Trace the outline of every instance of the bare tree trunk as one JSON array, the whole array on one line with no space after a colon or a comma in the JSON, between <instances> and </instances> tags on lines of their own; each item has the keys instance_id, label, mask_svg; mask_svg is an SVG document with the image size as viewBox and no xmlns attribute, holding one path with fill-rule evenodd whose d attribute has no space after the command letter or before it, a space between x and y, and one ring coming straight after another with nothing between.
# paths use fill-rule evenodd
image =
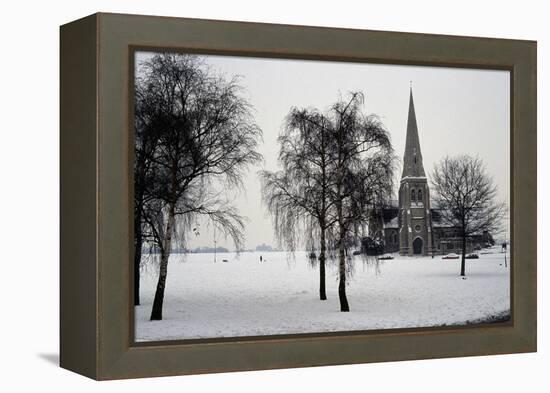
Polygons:
<instances>
[{"instance_id":1,"label":"bare tree trunk","mask_svg":"<svg viewBox=\"0 0 550 393\"><path fill-rule=\"evenodd\" d=\"M340 227L339 229L340 233L339 238L339 284L338 291L340 304L341 308L341 312L349 312L349 306L346 294L346 260L344 242L345 237L342 223L340 223ZM341 203L338 207L338 214L340 218L340 222L342 222L343 216L342 218Z\"/></svg>"},{"instance_id":2,"label":"bare tree trunk","mask_svg":"<svg viewBox=\"0 0 550 393\"><path fill-rule=\"evenodd\" d=\"M172 232L173 232L175 221L175 206L171 205L169 210L169 214L165 234L165 240L161 252L161 258L159 272L159 276L156 290L153 305L150 320L162 320L163 303L167 274L168 261L171 251Z\"/></svg>"},{"instance_id":3,"label":"bare tree trunk","mask_svg":"<svg viewBox=\"0 0 550 393\"><path fill-rule=\"evenodd\" d=\"M319 261L320 267L319 265L320 277L320 286L319 290L320 300L327 300L326 294L325 263L326 257L325 255L326 251L326 246L325 231L322 227L321 232L321 245Z\"/></svg>"},{"instance_id":4,"label":"bare tree trunk","mask_svg":"<svg viewBox=\"0 0 550 393\"><path fill-rule=\"evenodd\" d=\"M326 300L326 281L325 277L326 275L325 271L326 251L326 186L326 169L325 156L323 153L322 157L322 200L321 215L320 220L321 238L320 263L320 300ZM322 132L322 147L324 153L325 150L325 143L324 132Z\"/></svg>"},{"instance_id":5,"label":"bare tree trunk","mask_svg":"<svg viewBox=\"0 0 550 393\"><path fill-rule=\"evenodd\" d=\"M134 221L134 305L140 305L140 273L142 250L143 241L142 222L144 191L144 178L145 176L143 159L138 162L138 170L134 181L135 185L134 188L135 192Z\"/></svg>"},{"instance_id":6,"label":"bare tree trunk","mask_svg":"<svg viewBox=\"0 0 550 393\"><path fill-rule=\"evenodd\" d=\"M461 271L460 275L463 276L465 276L465 264L466 246L466 236L464 232L463 231L462 238L462 250L461 267Z\"/></svg>"},{"instance_id":7,"label":"bare tree trunk","mask_svg":"<svg viewBox=\"0 0 550 393\"><path fill-rule=\"evenodd\" d=\"M338 286L339 299L342 312L349 312L349 306L346 294L346 274L345 257L345 253L342 243L339 250L339 288Z\"/></svg>"},{"instance_id":8,"label":"bare tree trunk","mask_svg":"<svg viewBox=\"0 0 550 393\"><path fill-rule=\"evenodd\" d=\"M143 237L141 225L141 208L137 207L134 218L134 305L140 305L140 270L142 251Z\"/></svg>"}]
</instances>

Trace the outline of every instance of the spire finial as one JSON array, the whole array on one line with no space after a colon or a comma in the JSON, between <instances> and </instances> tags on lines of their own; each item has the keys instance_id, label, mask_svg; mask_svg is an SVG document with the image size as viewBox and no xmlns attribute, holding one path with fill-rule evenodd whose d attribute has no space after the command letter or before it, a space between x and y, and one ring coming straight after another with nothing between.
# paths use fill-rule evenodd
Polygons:
<instances>
[{"instance_id":1,"label":"spire finial","mask_svg":"<svg viewBox=\"0 0 550 393\"><path fill-rule=\"evenodd\" d=\"M412 91L412 80L410 80L410 88Z\"/></svg>"}]
</instances>

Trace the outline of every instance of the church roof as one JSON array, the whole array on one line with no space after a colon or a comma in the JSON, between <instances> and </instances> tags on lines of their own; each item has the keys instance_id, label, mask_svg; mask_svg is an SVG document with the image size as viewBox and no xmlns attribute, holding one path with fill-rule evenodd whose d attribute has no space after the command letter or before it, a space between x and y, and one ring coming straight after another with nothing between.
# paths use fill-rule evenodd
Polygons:
<instances>
[{"instance_id":1,"label":"church roof","mask_svg":"<svg viewBox=\"0 0 550 393\"><path fill-rule=\"evenodd\" d=\"M393 218L383 222L383 228L386 229L398 229L399 227L398 217L395 217Z\"/></svg>"},{"instance_id":2,"label":"church roof","mask_svg":"<svg viewBox=\"0 0 550 393\"><path fill-rule=\"evenodd\" d=\"M407 177L426 177L424 170L420 145L416 118L412 90L411 86L410 93L409 110L408 115L405 150L403 162L403 169L402 178Z\"/></svg>"}]
</instances>

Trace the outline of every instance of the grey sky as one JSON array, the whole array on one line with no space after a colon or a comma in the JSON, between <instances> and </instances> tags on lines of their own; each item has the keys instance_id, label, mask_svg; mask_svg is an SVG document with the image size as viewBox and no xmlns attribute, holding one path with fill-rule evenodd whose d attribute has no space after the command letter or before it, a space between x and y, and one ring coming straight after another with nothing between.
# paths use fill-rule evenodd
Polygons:
<instances>
[{"instance_id":1,"label":"grey sky","mask_svg":"<svg viewBox=\"0 0 550 393\"><path fill-rule=\"evenodd\" d=\"M384 65L334 62L218 56L205 56L207 63L217 72L231 76L240 74L246 96L254 107L256 122L264 132L264 144L259 148L264 157L264 164L250 170L245 181L246 192L236 197L235 204L248 219L246 247L252 248L261 243L276 244L273 234L271 221L261 202L261 192L257 173L259 169L277 170L278 145L276 140L285 117L292 106L325 109L348 92L360 90L365 94L364 113L378 115L390 133L396 154L401 162L404 149L410 81L412 82L419 135L425 169L429 179L435 163L447 155L466 154L477 155L484 160L498 187L500 198L509 205L509 180L510 91L508 71L462 69L457 68ZM190 242L190 246L213 246L213 236L203 223L200 236ZM231 244L222 238L217 243L232 249ZM151 54L137 53L137 63ZM399 165L397 181L402 172Z\"/></svg>"}]
</instances>

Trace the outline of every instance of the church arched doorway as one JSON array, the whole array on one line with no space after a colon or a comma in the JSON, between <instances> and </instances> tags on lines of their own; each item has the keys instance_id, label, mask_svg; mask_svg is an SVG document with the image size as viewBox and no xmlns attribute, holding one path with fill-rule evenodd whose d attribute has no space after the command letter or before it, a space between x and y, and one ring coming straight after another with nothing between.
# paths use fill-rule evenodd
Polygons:
<instances>
[{"instance_id":1,"label":"church arched doorway","mask_svg":"<svg viewBox=\"0 0 550 393\"><path fill-rule=\"evenodd\" d=\"M419 255L422 254L422 250L423 242L421 238L417 237L413 242L413 252L415 255Z\"/></svg>"}]
</instances>

